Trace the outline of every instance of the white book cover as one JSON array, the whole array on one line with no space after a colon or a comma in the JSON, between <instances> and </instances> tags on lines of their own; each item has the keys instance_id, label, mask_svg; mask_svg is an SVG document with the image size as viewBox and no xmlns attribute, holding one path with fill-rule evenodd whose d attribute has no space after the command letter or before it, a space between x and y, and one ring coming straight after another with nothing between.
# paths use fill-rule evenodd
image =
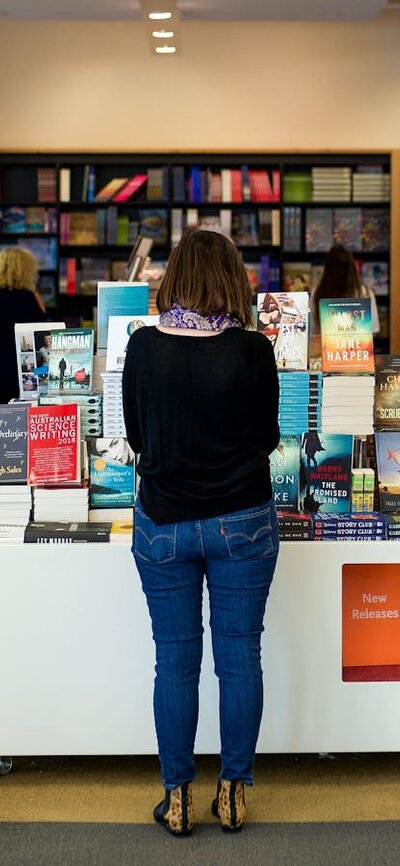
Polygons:
<instances>
[{"instance_id":1,"label":"white book cover","mask_svg":"<svg viewBox=\"0 0 400 866\"><path fill-rule=\"evenodd\" d=\"M130 337L135 331L144 326L153 326L159 323L159 315L147 315L138 317L126 316L110 316L108 322L107 350L106 361L106 372L122 372L124 367L127 347Z\"/></svg>"},{"instance_id":2,"label":"white book cover","mask_svg":"<svg viewBox=\"0 0 400 866\"><path fill-rule=\"evenodd\" d=\"M306 370L308 357L309 292L267 292L257 294L257 329L268 338L273 346L277 367L281 369L294 370Z\"/></svg>"},{"instance_id":3,"label":"white book cover","mask_svg":"<svg viewBox=\"0 0 400 866\"><path fill-rule=\"evenodd\" d=\"M15 323L15 338L19 385L19 395L21 400L27 400L31 401L41 394L46 394L48 385L48 374L50 354L51 330L60 330L66 327L64 322L43 322L33 323Z\"/></svg>"}]
</instances>

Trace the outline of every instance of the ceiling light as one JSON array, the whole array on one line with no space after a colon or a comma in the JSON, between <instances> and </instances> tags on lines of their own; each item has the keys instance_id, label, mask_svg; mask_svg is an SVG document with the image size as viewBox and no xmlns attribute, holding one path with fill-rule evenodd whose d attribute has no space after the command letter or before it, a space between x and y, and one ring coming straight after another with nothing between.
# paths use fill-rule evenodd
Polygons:
<instances>
[{"instance_id":1,"label":"ceiling light","mask_svg":"<svg viewBox=\"0 0 400 866\"><path fill-rule=\"evenodd\" d=\"M159 12L155 11L150 13L149 13L148 17L153 20L166 20L171 18L173 13L169 12Z\"/></svg>"},{"instance_id":2,"label":"ceiling light","mask_svg":"<svg viewBox=\"0 0 400 866\"><path fill-rule=\"evenodd\" d=\"M166 38L164 39L172 38L174 35L174 31L160 30L154 30L156 31L152 31L152 36L156 38Z\"/></svg>"},{"instance_id":3,"label":"ceiling light","mask_svg":"<svg viewBox=\"0 0 400 866\"><path fill-rule=\"evenodd\" d=\"M163 45L165 46L160 46L156 47L155 51L158 53L166 54L170 53L174 53L176 52L176 48L175 46Z\"/></svg>"}]
</instances>

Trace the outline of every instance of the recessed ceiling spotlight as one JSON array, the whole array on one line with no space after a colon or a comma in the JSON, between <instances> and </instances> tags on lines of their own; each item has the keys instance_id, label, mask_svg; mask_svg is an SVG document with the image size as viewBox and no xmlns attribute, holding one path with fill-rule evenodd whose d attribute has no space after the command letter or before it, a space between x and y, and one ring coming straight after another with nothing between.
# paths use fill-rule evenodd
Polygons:
<instances>
[{"instance_id":1,"label":"recessed ceiling spotlight","mask_svg":"<svg viewBox=\"0 0 400 866\"><path fill-rule=\"evenodd\" d=\"M152 36L155 38L162 38L166 39L171 38L174 36L174 31L160 30L154 30L156 31L152 31Z\"/></svg>"},{"instance_id":2,"label":"recessed ceiling spotlight","mask_svg":"<svg viewBox=\"0 0 400 866\"><path fill-rule=\"evenodd\" d=\"M160 54L171 54L176 52L176 48L175 46L163 45L165 46L160 46L156 47L155 51Z\"/></svg>"},{"instance_id":3,"label":"recessed ceiling spotlight","mask_svg":"<svg viewBox=\"0 0 400 866\"><path fill-rule=\"evenodd\" d=\"M171 18L172 16L172 12L159 12L155 11L149 13L148 17L153 20L166 20Z\"/></svg>"}]
</instances>

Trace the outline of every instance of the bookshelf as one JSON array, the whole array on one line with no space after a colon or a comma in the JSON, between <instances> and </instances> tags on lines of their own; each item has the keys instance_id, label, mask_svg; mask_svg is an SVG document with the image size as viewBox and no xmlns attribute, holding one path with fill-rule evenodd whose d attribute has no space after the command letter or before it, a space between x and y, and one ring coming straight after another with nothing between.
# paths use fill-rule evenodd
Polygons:
<instances>
[{"instance_id":1,"label":"bookshelf","mask_svg":"<svg viewBox=\"0 0 400 866\"><path fill-rule=\"evenodd\" d=\"M334 241L345 243L353 252L362 280L375 288L381 322L381 333L377 340L378 351L400 350L400 152L391 152L291 153L0 153L0 247L14 243L26 246L40 258L39 288L50 310L77 323L79 319L92 318L97 279L122 279L130 248L139 232L153 237L152 261L163 265L186 224L220 225L233 237L248 267L254 291L294 286L312 286L319 278L327 251ZM96 200L97 193L118 178L112 200ZM132 177L138 179L135 195L124 200L124 185Z\"/></svg>"}]
</instances>

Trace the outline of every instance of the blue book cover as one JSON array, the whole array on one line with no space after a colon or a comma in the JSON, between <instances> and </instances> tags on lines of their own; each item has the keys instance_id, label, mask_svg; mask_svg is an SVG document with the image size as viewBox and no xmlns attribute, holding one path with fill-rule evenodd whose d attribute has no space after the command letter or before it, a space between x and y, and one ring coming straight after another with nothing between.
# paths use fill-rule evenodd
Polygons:
<instances>
[{"instance_id":1,"label":"blue book cover","mask_svg":"<svg viewBox=\"0 0 400 866\"><path fill-rule=\"evenodd\" d=\"M300 451L300 436L296 435L290 435L286 436L282 436L278 446L269 456L271 476L272 488L275 504L278 509L297 512L299 504Z\"/></svg>"},{"instance_id":2,"label":"blue book cover","mask_svg":"<svg viewBox=\"0 0 400 866\"><path fill-rule=\"evenodd\" d=\"M400 431L390 432L381 432L375 432L375 445L380 506L382 512L395 512L399 510L400 506Z\"/></svg>"},{"instance_id":3,"label":"blue book cover","mask_svg":"<svg viewBox=\"0 0 400 866\"><path fill-rule=\"evenodd\" d=\"M301 503L304 511L319 512L348 513L350 509L351 495L351 472L353 436L343 434L324 434L317 431L311 430L303 434L301 445Z\"/></svg>"},{"instance_id":4,"label":"blue book cover","mask_svg":"<svg viewBox=\"0 0 400 866\"><path fill-rule=\"evenodd\" d=\"M14 405L0 405L0 484L27 484L27 442L28 438L27 417L27 407L19 403Z\"/></svg>"},{"instance_id":5,"label":"blue book cover","mask_svg":"<svg viewBox=\"0 0 400 866\"><path fill-rule=\"evenodd\" d=\"M149 300L149 287L147 283L135 282L105 282L99 281L98 286L97 329L97 349L107 349L108 322L110 316L129 316L133 318L147 315Z\"/></svg>"},{"instance_id":6,"label":"blue book cover","mask_svg":"<svg viewBox=\"0 0 400 866\"><path fill-rule=\"evenodd\" d=\"M111 438L91 438L87 439L88 445L90 481L90 508L94 509L105 508L128 508L134 506L135 471L134 455L126 439L122 437L115 437Z\"/></svg>"}]
</instances>

